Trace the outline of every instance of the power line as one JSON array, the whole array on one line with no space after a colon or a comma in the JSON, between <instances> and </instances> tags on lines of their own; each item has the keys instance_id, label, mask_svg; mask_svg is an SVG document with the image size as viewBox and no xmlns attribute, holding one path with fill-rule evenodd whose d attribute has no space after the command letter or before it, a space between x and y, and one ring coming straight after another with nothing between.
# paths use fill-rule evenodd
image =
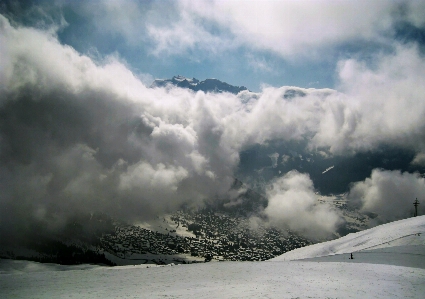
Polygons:
<instances>
[{"instance_id":1,"label":"power line","mask_svg":"<svg viewBox=\"0 0 425 299\"><path fill-rule=\"evenodd\" d=\"M415 207L415 214L414 215L415 217L418 216L418 209L417 211L418 207L418 206L420 203L419 204L417 197L415 201L413 204Z\"/></svg>"}]
</instances>

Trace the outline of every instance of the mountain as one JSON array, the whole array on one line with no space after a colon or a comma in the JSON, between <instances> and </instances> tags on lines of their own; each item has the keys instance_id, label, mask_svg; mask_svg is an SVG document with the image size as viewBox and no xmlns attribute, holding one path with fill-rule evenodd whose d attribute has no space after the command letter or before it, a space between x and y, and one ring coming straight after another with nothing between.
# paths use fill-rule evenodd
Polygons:
<instances>
[{"instance_id":1,"label":"mountain","mask_svg":"<svg viewBox=\"0 0 425 299\"><path fill-rule=\"evenodd\" d=\"M208 202L202 210L184 209L170 214L159 215L147 222L129 224L113 219L107 215L92 213L82 214L69 220L62 231L53 232L43 231L41 226L32 233L33 237L22 242L0 247L0 258L5 258L71 265L88 263L124 266L125 265L154 264L158 265L194 263L208 261L259 261L271 259L285 252L323 240L324 239L309 239L287 229L270 226L261 220L262 212L267 205L267 199L251 189L236 178L231 189L232 197ZM353 232L365 229L371 218L347 207L347 201L339 196L318 198L318 205L326 203L339 210L345 220L333 237L334 238Z\"/></svg>"},{"instance_id":2,"label":"mountain","mask_svg":"<svg viewBox=\"0 0 425 299\"><path fill-rule=\"evenodd\" d=\"M424 166L411 163L415 156L415 152L404 148L383 145L372 151L361 151L348 155L335 155L318 150L309 150L307 141L290 141L276 140L269 142L265 145L256 144L240 152L240 162L235 176L245 183L250 185L255 191L260 192L259 188L254 188L257 182L261 182L260 187L267 182L292 170L296 170L302 173L308 173L314 184L315 189L323 195L346 193L350 189L350 185L354 182L362 181L371 176L372 169L398 170L411 173L417 172L423 174L425 170Z\"/></svg>"},{"instance_id":3,"label":"mountain","mask_svg":"<svg viewBox=\"0 0 425 299\"><path fill-rule=\"evenodd\" d=\"M248 89L243 86L234 86L216 79L207 79L200 81L195 78L190 79L179 75L174 77L171 79L157 79L152 83L151 88L160 87L164 87L171 84L178 87L192 89L190 90L197 91L212 92L216 93L221 92L227 92L235 94Z\"/></svg>"},{"instance_id":4,"label":"mountain","mask_svg":"<svg viewBox=\"0 0 425 299\"><path fill-rule=\"evenodd\" d=\"M332 241L314 245L292 251L270 261L258 262L221 262L184 265L152 266L148 265L113 267L106 267L87 265L69 266L0 259L0 298L10 298L49 297L53 298L68 297L72 295L82 298L115 298L126 297L149 298L171 297L192 298L422 298L425 293L424 279L425 275L424 254L425 215L386 224ZM349 259L350 252L354 252L354 259ZM407 265L409 260L413 265Z\"/></svg>"},{"instance_id":5,"label":"mountain","mask_svg":"<svg viewBox=\"0 0 425 299\"><path fill-rule=\"evenodd\" d=\"M249 188L240 181L235 179L230 192L234 195L229 198L217 199L206 202L203 209L184 208L171 214L160 215L146 222L128 224L103 214L83 213L67 221L63 230L54 232L46 231L40 226L23 242L10 242L5 246L0 246L0 258L4 258L70 265L89 263L93 264L122 265L155 264L180 264L210 261L257 261L270 259L292 249L311 244L312 240L307 239L287 229L277 229L257 221L254 227L250 219L259 215L267 205L267 199Z\"/></svg>"},{"instance_id":6,"label":"mountain","mask_svg":"<svg viewBox=\"0 0 425 299\"><path fill-rule=\"evenodd\" d=\"M153 220L132 225L113 220L103 215L94 215L73 221L62 234L37 235L32 242L0 248L0 258L23 260L29 260L47 263L57 263L65 265L91 264L114 265L120 266L146 264L154 265L194 263L212 261L257 261L270 259L290 250L311 244L311 241L288 230L278 230L274 228L258 224L254 230L248 216L263 204L261 197L250 190L241 190L241 196L231 202L223 202L221 206L210 206L197 211L179 211L172 214L163 215Z\"/></svg>"}]
</instances>

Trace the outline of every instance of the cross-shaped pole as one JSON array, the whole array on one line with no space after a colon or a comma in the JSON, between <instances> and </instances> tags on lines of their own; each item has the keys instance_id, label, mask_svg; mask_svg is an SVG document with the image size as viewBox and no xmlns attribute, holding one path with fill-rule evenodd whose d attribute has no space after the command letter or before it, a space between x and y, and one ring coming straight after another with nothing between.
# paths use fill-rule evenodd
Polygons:
<instances>
[{"instance_id":1,"label":"cross-shaped pole","mask_svg":"<svg viewBox=\"0 0 425 299\"><path fill-rule=\"evenodd\" d=\"M417 210L419 203L417 199L417 197L415 201L413 204L415 207L415 214L414 215L415 217L418 216L418 211Z\"/></svg>"}]
</instances>

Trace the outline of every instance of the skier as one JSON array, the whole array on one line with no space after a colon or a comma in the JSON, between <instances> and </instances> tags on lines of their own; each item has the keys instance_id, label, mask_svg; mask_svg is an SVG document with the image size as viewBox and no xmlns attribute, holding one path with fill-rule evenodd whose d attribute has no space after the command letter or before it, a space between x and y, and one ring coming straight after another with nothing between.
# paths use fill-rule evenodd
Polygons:
<instances>
[{"instance_id":1,"label":"skier","mask_svg":"<svg viewBox=\"0 0 425 299\"><path fill-rule=\"evenodd\" d=\"M350 259L355 259L353 257L353 253L351 253L351 255Z\"/></svg>"}]
</instances>

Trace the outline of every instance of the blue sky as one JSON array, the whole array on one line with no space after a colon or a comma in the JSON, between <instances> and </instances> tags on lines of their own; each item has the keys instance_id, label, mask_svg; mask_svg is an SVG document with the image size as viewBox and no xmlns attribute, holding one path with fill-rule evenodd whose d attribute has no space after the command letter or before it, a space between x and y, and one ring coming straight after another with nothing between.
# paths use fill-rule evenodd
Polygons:
<instances>
[{"instance_id":1,"label":"blue sky","mask_svg":"<svg viewBox=\"0 0 425 299\"><path fill-rule=\"evenodd\" d=\"M353 57L367 61L383 51L392 51L396 41L404 42L413 39L424 41L421 1L202 1L132 1L128 0L112 1L62 1L29 1L23 4L18 1L8 1L7 14L17 22L43 28L55 26L60 41L93 58L103 59L109 55L114 55L125 61L134 72L141 75L147 83L154 78L169 78L178 74L199 79L216 78L234 85L243 85L254 91L259 91L263 84L277 87L286 85L308 88L337 88L339 82L336 70L340 60Z\"/></svg>"}]
</instances>

